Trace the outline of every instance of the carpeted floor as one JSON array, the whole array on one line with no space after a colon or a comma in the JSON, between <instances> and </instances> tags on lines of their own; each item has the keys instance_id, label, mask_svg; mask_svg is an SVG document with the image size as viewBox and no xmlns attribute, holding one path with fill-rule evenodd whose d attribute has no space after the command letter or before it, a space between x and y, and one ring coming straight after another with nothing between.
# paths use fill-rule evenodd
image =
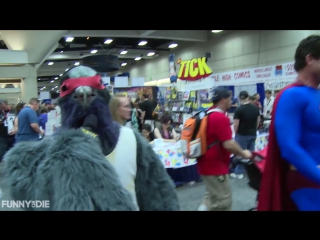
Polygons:
<instances>
[{"instance_id":1,"label":"carpeted floor","mask_svg":"<svg viewBox=\"0 0 320 240\"><path fill-rule=\"evenodd\" d=\"M248 180L245 178L240 180L238 179L231 179L233 195L233 211L245 211L255 206L256 193L254 190L250 189L247 185ZM197 211L197 210L203 199L205 191L203 183L198 183L192 186L186 186L177 188L177 192L179 197L181 209L183 211ZM2 196L0 200L11 200L10 196L6 182L4 182L3 173L3 164L0 164L0 187L2 190ZM18 211L21 209L13 209L3 208L0 204L0 211Z\"/></svg>"},{"instance_id":2,"label":"carpeted floor","mask_svg":"<svg viewBox=\"0 0 320 240\"><path fill-rule=\"evenodd\" d=\"M257 192L248 187L247 182L249 181L245 178L243 179L231 179L232 190L233 198L233 206L232 211L246 211L254 207L255 207L255 203ZM205 190L203 183L198 183L192 186L188 186L177 188L177 190L180 202L181 210L184 211L197 211L199 206L204 198Z\"/></svg>"}]
</instances>

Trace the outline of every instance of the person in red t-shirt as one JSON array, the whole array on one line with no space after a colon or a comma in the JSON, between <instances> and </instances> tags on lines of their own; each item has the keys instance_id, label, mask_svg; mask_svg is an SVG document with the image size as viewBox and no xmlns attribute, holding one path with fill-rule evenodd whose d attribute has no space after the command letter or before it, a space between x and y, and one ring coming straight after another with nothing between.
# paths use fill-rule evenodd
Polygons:
<instances>
[{"instance_id":1,"label":"person in red t-shirt","mask_svg":"<svg viewBox=\"0 0 320 240\"><path fill-rule=\"evenodd\" d=\"M206 154L197 159L197 164L198 170L204 182L207 193L207 209L210 211L230 211L232 206L231 188L229 181L229 174L230 157L231 153L241 156L246 159L251 158L252 155L250 151L242 149L232 138L232 132L229 119L226 115L227 110L230 108L232 102L230 93L227 89L219 87L213 90L213 99L214 106L218 111L210 113L208 117L207 136L207 143L210 144L218 141L217 144L207 150Z\"/></svg>"}]
</instances>

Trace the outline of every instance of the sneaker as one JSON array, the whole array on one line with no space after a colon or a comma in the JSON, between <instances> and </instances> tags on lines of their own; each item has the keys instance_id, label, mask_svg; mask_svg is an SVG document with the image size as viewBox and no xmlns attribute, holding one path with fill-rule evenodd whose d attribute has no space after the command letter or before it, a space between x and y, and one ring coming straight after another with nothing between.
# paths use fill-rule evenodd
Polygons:
<instances>
[{"instance_id":1,"label":"sneaker","mask_svg":"<svg viewBox=\"0 0 320 240\"><path fill-rule=\"evenodd\" d=\"M244 177L244 175L242 174L237 174L236 177L238 179L243 179Z\"/></svg>"},{"instance_id":2,"label":"sneaker","mask_svg":"<svg viewBox=\"0 0 320 240\"><path fill-rule=\"evenodd\" d=\"M198 209L198 211L207 211L207 206L205 204L201 204Z\"/></svg>"},{"instance_id":3,"label":"sneaker","mask_svg":"<svg viewBox=\"0 0 320 240\"><path fill-rule=\"evenodd\" d=\"M232 173L228 176L231 176L229 177L233 179L237 178L237 175L234 173Z\"/></svg>"}]
</instances>

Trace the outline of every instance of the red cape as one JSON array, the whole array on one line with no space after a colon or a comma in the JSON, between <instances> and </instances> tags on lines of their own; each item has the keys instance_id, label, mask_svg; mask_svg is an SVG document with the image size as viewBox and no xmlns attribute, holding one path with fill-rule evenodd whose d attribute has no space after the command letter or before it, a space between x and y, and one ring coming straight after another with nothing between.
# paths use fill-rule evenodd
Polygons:
<instances>
[{"instance_id":1,"label":"red cape","mask_svg":"<svg viewBox=\"0 0 320 240\"><path fill-rule=\"evenodd\" d=\"M272 119L269 129L269 134L267 155L265 165L264 171L262 175L262 181L260 186L258 206L258 211L288 211L297 210L291 199L289 194L286 190L286 174L289 170L289 166L288 162L281 158L280 150L277 142L276 137L274 125L275 114L278 102L282 94L286 89L297 86L302 86L297 82L288 86L281 91L276 98L273 107L272 115Z\"/></svg>"}]
</instances>

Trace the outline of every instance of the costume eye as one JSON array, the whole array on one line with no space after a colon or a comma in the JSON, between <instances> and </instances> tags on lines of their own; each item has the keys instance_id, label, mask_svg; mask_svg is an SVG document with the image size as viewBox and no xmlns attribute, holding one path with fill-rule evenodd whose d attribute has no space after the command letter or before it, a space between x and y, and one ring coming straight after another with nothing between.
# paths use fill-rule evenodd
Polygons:
<instances>
[{"instance_id":1,"label":"costume eye","mask_svg":"<svg viewBox=\"0 0 320 240\"><path fill-rule=\"evenodd\" d=\"M67 91L67 87L65 85L64 86L63 85L61 89L64 93L64 91Z\"/></svg>"}]
</instances>

